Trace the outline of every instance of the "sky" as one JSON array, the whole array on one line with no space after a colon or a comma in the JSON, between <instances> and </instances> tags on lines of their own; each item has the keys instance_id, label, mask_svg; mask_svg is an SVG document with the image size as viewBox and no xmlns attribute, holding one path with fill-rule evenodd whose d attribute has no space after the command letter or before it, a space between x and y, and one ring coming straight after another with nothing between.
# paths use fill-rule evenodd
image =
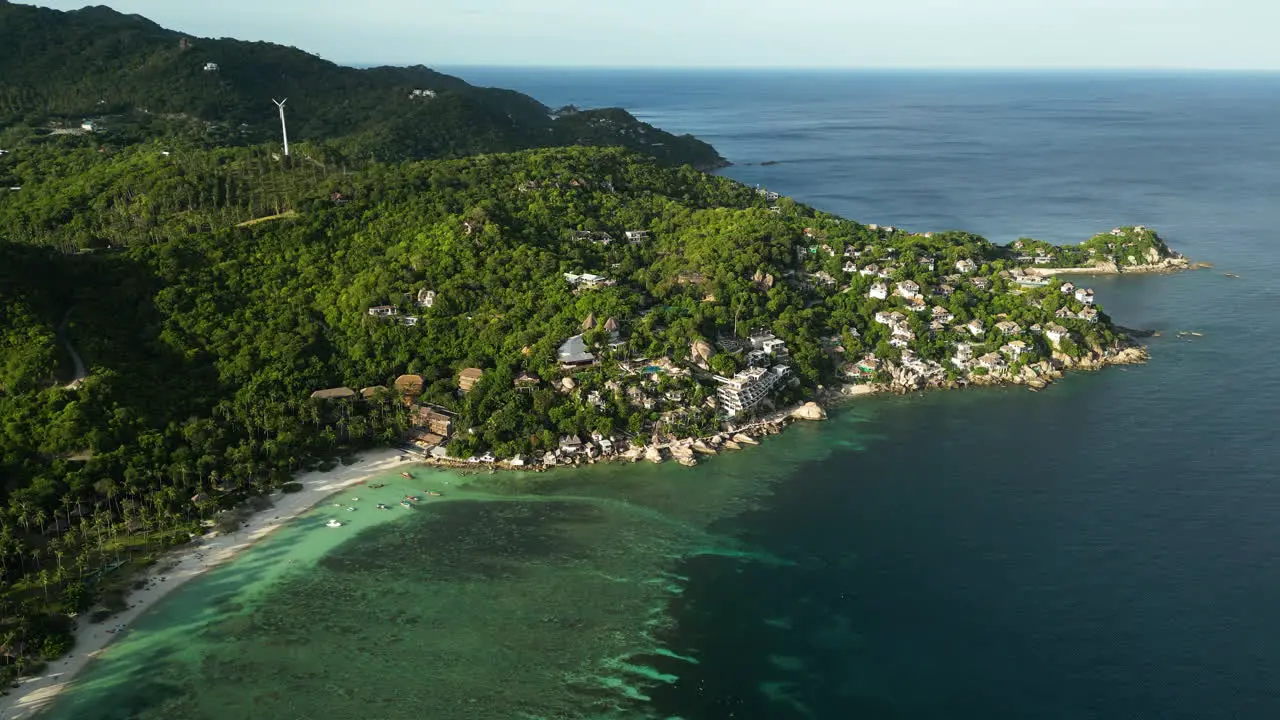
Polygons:
<instances>
[{"instance_id":1,"label":"sky","mask_svg":"<svg viewBox=\"0 0 1280 720\"><path fill-rule=\"evenodd\" d=\"M1280 70L1280 44L1273 38L1280 25L1280 0L643 0L357 0L353 2L286 0L108 0L106 4L122 12L142 14L165 26L197 36L266 40L295 46L337 62L461 66L755 68L1106 69L1229 69ZM45 0L36 4L66 10L84 6L85 1Z\"/></svg>"}]
</instances>

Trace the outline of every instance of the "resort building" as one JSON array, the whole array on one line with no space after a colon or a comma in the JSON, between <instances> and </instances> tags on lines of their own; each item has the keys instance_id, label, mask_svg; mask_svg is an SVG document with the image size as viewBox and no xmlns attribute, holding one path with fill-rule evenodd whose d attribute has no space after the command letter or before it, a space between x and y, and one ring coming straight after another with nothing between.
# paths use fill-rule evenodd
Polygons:
<instances>
[{"instance_id":1,"label":"resort building","mask_svg":"<svg viewBox=\"0 0 1280 720\"><path fill-rule=\"evenodd\" d=\"M1017 323L1006 320L997 323L995 327L1004 335L1018 335L1022 333L1021 327Z\"/></svg>"},{"instance_id":2,"label":"resort building","mask_svg":"<svg viewBox=\"0 0 1280 720\"><path fill-rule=\"evenodd\" d=\"M898 295L909 300L915 299L920 297L920 286L913 281L909 280L897 283L895 288Z\"/></svg>"},{"instance_id":3,"label":"resort building","mask_svg":"<svg viewBox=\"0 0 1280 720\"><path fill-rule=\"evenodd\" d=\"M572 273L564 273L565 279L572 285L578 288L590 289L612 285L614 282L604 277L589 273L578 274Z\"/></svg>"},{"instance_id":4,"label":"resort building","mask_svg":"<svg viewBox=\"0 0 1280 720\"><path fill-rule=\"evenodd\" d=\"M771 369L753 368L737 374L731 379L717 377L716 380L723 383L716 393L720 406L727 416L734 417L747 411L759 404L785 375L789 369L784 366L778 366Z\"/></svg>"},{"instance_id":5,"label":"resort building","mask_svg":"<svg viewBox=\"0 0 1280 720\"><path fill-rule=\"evenodd\" d=\"M398 377L393 384L399 393L407 398L415 398L423 392L425 381L421 375L406 374Z\"/></svg>"},{"instance_id":6,"label":"resort building","mask_svg":"<svg viewBox=\"0 0 1280 720\"><path fill-rule=\"evenodd\" d=\"M1045 330L1044 335L1053 345L1057 346L1063 338L1068 337L1069 331L1062 326L1055 323L1048 326Z\"/></svg>"},{"instance_id":7,"label":"resort building","mask_svg":"<svg viewBox=\"0 0 1280 720\"><path fill-rule=\"evenodd\" d=\"M888 287L885 283L877 282L872 285L868 293L868 297L875 299L887 299L888 295Z\"/></svg>"},{"instance_id":8,"label":"resort building","mask_svg":"<svg viewBox=\"0 0 1280 720\"><path fill-rule=\"evenodd\" d=\"M596 360L595 355L588 351L583 335L575 335L564 342L558 350L558 358L562 368L586 367L595 364Z\"/></svg>"},{"instance_id":9,"label":"resort building","mask_svg":"<svg viewBox=\"0 0 1280 720\"><path fill-rule=\"evenodd\" d=\"M752 336L749 340L751 346L754 350L762 352L769 356L777 358L786 358L790 356L785 341L779 339L771 333L760 333Z\"/></svg>"},{"instance_id":10,"label":"resort building","mask_svg":"<svg viewBox=\"0 0 1280 720\"><path fill-rule=\"evenodd\" d=\"M358 395L355 390L347 387L339 387L337 388L326 389L315 391L311 396L312 399L326 400L342 400L355 399Z\"/></svg>"},{"instance_id":11,"label":"resort building","mask_svg":"<svg viewBox=\"0 0 1280 720\"><path fill-rule=\"evenodd\" d=\"M483 370L476 368L466 368L459 373L459 387L464 392L469 392L483 376Z\"/></svg>"}]
</instances>

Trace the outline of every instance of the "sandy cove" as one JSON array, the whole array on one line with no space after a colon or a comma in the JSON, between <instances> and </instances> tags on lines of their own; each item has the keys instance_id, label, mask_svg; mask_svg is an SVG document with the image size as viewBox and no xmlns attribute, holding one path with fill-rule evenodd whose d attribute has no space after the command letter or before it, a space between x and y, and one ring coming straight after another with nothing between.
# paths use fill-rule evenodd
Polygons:
<instances>
[{"instance_id":1,"label":"sandy cove","mask_svg":"<svg viewBox=\"0 0 1280 720\"><path fill-rule=\"evenodd\" d=\"M118 625L127 626L171 592L250 547L274 531L336 493L393 469L400 464L401 450L383 449L360 453L356 462L349 466L341 465L331 470L306 473L295 480L304 486L300 492L286 494L278 491L271 495L274 506L247 518L247 525L237 532L226 535L211 533L191 544L161 558L143 580L146 587L128 594L128 609L96 625L81 619L75 631L75 644L70 654L50 663L42 675L22 679L20 687L0 699L0 720L18 720L31 717L48 706L54 698L72 682L76 675L106 648L119 635L107 631Z\"/></svg>"}]
</instances>

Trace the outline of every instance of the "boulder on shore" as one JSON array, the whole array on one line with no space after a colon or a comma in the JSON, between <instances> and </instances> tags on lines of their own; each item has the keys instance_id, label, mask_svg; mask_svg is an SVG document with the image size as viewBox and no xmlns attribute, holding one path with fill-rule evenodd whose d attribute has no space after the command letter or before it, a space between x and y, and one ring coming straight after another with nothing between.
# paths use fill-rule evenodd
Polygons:
<instances>
[{"instance_id":1,"label":"boulder on shore","mask_svg":"<svg viewBox=\"0 0 1280 720\"><path fill-rule=\"evenodd\" d=\"M738 433L732 437L732 441L741 445L759 445L758 441L751 437L742 433Z\"/></svg>"},{"instance_id":2,"label":"boulder on shore","mask_svg":"<svg viewBox=\"0 0 1280 720\"><path fill-rule=\"evenodd\" d=\"M644 452L644 459L655 464L661 464L664 460L661 450L655 446L651 446Z\"/></svg>"},{"instance_id":3,"label":"boulder on shore","mask_svg":"<svg viewBox=\"0 0 1280 720\"><path fill-rule=\"evenodd\" d=\"M809 402L794 410L790 415L793 419L818 421L827 419L827 414L820 406L813 402Z\"/></svg>"}]
</instances>

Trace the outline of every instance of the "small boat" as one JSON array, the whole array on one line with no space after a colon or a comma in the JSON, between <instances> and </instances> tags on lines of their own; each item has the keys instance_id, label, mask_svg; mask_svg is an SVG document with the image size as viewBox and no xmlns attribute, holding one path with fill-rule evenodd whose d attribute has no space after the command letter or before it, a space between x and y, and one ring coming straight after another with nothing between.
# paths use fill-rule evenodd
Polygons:
<instances>
[{"instance_id":1,"label":"small boat","mask_svg":"<svg viewBox=\"0 0 1280 720\"><path fill-rule=\"evenodd\" d=\"M406 472L401 472L400 475L406 479L412 479L412 475L410 473Z\"/></svg>"},{"instance_id":2,"label":"small boat","mask_svg":"<svg viewBox=\"0 0 1280 720\"><path fill-rule=\"evenodd\" d=\"M358 502L360 498L357 497L353 497L355 498L352 498L352 502Z\"/></svg>"},{"instance_id":3,"label":"small boat","mask_svg":"<svg viewBox=\"0 0 1280 720\"><path fill-rule=\"evenodd\" d=\"M404 500L415 502L419 500L418 496L405 496Z\"/></svg>"},{"instance_id":4,"label":"small boat","mask_svg":"<svg viewBox=\"0 0 1280 720\"><path fill-rule=\"evenodd\" d=\"M382 503L378 503L377 505L377 509L380 510L388 510L391 508L387 505Z\"/></svg>"},{"instance_id":5,"label":"small boat","mask_svg":"<svg viewBox=\"0 0 1280 720\"><path fill-rule=\"evenodd\" d=\"M373 484L369 485L370 490L371 489L378 489L386 486L384 485L386 484L379 483L377 484Z\"/></svg>"},{"instance_id":6,"label":"small boat","mask_svg":"<svg viewBox=\"0 0 1280 720\"><path fill-rule=\"evenodd\" d=\"M435 491L427 491L426 495L434 497L438 497L442 496L442 493Z\"/></svg>"},{"instance_id":7,"label":"small boat","mask_svg":"<svg viewBox=\"0 0 1280 720\"><path fill-rule=\"evenodd\" d=\"M356 508L351 506L350 506L346 508L348 512L352 512L356 511Z\"/></svg>"},{"instance_id":8,"label":"small boat","mask_svg":"<svg viewBox=\"0 0 1280 720\"><path fill-rule=\"evenodd\" d=\"M412 506L411 502L405 501L401 501L400 505L405 508L411 508Z\"/></svg>"},{"instance_id":9,"label":"small boat","mask_svg":"<svg viewBox=\"0 0 1280 720\"><path fill-rule=\"evenodd\" d=\"M325 523L327 527L334 528L340 527L344 524L334 518Z\"/></svg>"},{"instance_id":10,"label":"small boat","mask_svg":"<svg viewBox=\"0 0 1280 720\"><path fill-rule=\"evenodd\" d=\"M334 502L333 507L342 507L341 503L335 503Z\"/></svg>"}]
</instances>

